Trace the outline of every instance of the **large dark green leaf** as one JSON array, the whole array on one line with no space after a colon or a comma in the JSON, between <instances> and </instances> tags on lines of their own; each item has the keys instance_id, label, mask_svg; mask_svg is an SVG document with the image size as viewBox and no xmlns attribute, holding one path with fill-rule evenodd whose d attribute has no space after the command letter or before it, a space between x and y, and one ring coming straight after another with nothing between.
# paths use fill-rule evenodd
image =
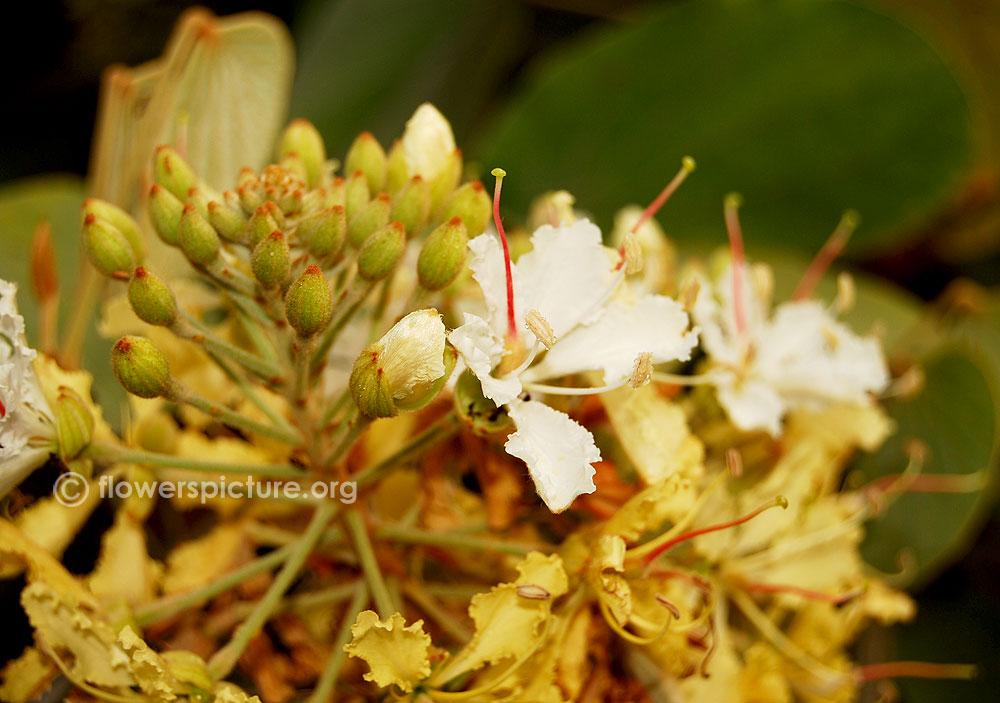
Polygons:
<instances>
[{"instance_id":1,"label":"large dark green leaf","mask_svg":"<svg viewBox=\"0 0 1000 703\"><path fill-rule=\"evenodd\" d=\"M366 129L386 145L401 134L404 122L423 101L432 101L451 120L461 146L472 122L481 114L529 33L523 31L521 11L516 3L502 3L485 0L344 0L335 3L311 2L295 23L299 62L293 94L291 115L312 120L323 134L333 155L343 155L354 136Z\"/></svg>"},{"instance_id":2,"label":"large dark green leaf","mask_svg":"<svg viewBox=\"0 0 1000 703\"><path fill-rule=\"evenodd\" d=\"M534 74L523 92L502 115L483 147L485 165L506 168L505 196L509 212L521 212L539 191L567 187L603 226L623 203L649 201L678 167L683 153L696 157L700 168L668 205L662 218L679 241L723 240L721 205L725 193L735 189L745 194L744 223L748 239L815 251L847 206L859 209L866 221L853 243L856 251L884 242L907 225L919 222L953 190L969 163L969 114L961 91L936 54L914 34L885 16L842 2L759 0L741 2L704 0L671 4L626 27L599 33L556 55Z\"/></svg>"}]
</instances>

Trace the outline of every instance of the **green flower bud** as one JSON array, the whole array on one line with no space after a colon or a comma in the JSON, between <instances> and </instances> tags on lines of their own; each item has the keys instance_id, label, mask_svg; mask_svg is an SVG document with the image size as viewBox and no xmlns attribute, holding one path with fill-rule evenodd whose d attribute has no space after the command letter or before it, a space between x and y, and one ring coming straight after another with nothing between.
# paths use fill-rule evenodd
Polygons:
<instances>
[{"instance_id":1,"label":"green flower bud","mask_svg":"<svg viewBox=\"0 0 1000 703\"><path fill-rule=\"evenodd\" d=\"M219 237L215 230L198 212L195 206L191 204L186 204L183 209L178 230L180 247L189 260L196 265L204 266L210 263L218 256L221 245Z\"/></svg>"},{"instance_id":2,"label":"green flower bud","mask_svg":"<svg viewBox=\"0 0 1000 703\"><path fill-rule=\"evenodd\" d=\"M160 326L169 326L177 317L177 306L175 298L168 286L158 277L143 267L137 267L129 284L128 291L128 298L133 310L140 319L149 324Z\"/></svg>"},{"instance_id":3,"label":"green flower bud","mask_svg":"<svg viewBox=\"0 0 1000 703\"><path fill-rule=\"evenodd\" d=\"M437 310L427 309L411 312L394 325L378 342L367 347L355 362L349 383L349 389L358 408L368 417L392 417L400 410L412 410L423 406L439 392L454 365L456 355L446 353L444 325Z\"/></svg>"},{"instance_id":4,"label":"green flower bud","mask_svg":"<svg viewBox=\"0 0 1000 703\"><path fill-rule=\"evenodd\" d=\"M506 433L512 428L512 422L505 408L499 407L491 400L485 397L482 392L482 384L471 371L467 370L457 380L454 391L454 407L457 414L476 435L486 437L501 435Z\"/></svg>"},{"instance_id":5,"label":"green flower bud","mask_svg":"<svg viewBox=\"0 0 1000 703\"><path fill-rule=\"evenodd\" d=\"M364 173L367 179L370 193L377 193L381 191L386 180L387 158L385 152L380 144L370 132L363 132L356 138L348 152L345 161L345 171L352 173L359 170Z\"/></svg>"},{"instance_id":6,"label":"green flower bud","mask_svg":"<svg viewBox=\"0 0 1000 703\"><path fill-rule=\"evenodd\" d=\"M288 276L290 269L290 250L285 235L276 229L267 237L261 240L254 249L251 256L251 267L255 277L264 288L273 288L282 284Z\"/></svg>"},{"instance_id":7,"label":"green flower bud","mask_svg":"<svg viewBox=\"0 0 1000 703\"><path fill-rule=\"evenodd\" d=\"M257 180L259 178L252 168L245 166L241 168L237 178L237 189L245 187L250 187L251 189Z\"/></svg>"},{"instance_id":8,"label":"green flower bud","mask_svg":"<svg viewBox=\"0 0 1000 703\"><path fill-rule=\"evenodd\" d=\"M155 345L144 337L125 335L113 346L111 358L112 368L116 377L125 390L134 395L145 398L160 397L170 390L171 379L167 360Z\"/></svg>"},{"instance_id":9,"label":"green flower bud","mask_svg":"<svg viewBox=\"0 0 1000 703\"><path fill-rule=\"evenodd\" d=\"M275 208L273 203L266 203L257 208L250 219L248 232L249 234L249 245L255 246L269 236L271 232L280 229L278 222L274 215Z\"/></svg>"},{"instance_id":10,"label":"green flower bud","mask_svg":"<svg viewBox=\"0 0 1000 703\"><path fill-rule=\"evenodd\" d=\"M409 181L395 197L392 204L391 221L398 221L403 224L408 236L412 237L426 223L430 210L430 194L428 186L419 174Z\"/></svg>"},{"instance_id":11,"label":"green flower bud","mask_svg":"<svg viewBox=\"0 0 1000 703\"><path fill-rule=\"evenodd\" d=\"M443 219L461 218L466 227L467 234L470 239L485 232L486 228L492 217L492 198L486 193L481 181L472 181L464 184L453 194L444 211Z\"/></svg>"},{"instance_id":12,"label":"green flower bud","mask_svg":"<svg viewBox=\"0 0 1000 703\"><path fill-rule=\"evenodd\" d=\"M348 241L354 248L360 248L372 233L388 225L390 221L391 205L389 196L383 193L373 200L350 222L348 230Z\"/></svg>"},{"instance_id":13,"label":"green flower bud","mask_svg":"<svg viewBox=\"0 0 1000 703\"><path fill-rule=\"evenodd\" d=\"M402 141L397 139L390 150L387 159L386 191L394 195L402 189L410 179L409 168L406 159Z\"/></svg>"},{"instance_id":14,"label":"green flower bud","mask_svg":"<svg viewBox=\"0 0 1000 703\"><path fill-rule=\"evenodd\" d=\"M134 265L133 250L126 238L116 227L92 214L87 214L84 218L82 231L84 248L91 262L103 275L120 278L127 278Z\"/></svg>"},{"instance_id":15,"label":"green flower bud","mask_svg":"<svg viewBox=\"0 0 1000 703\"><path fill-rule=\"evenodd\" d=\"M322 200L322 205L327 208L337 206L345 207L346 198L346 182L344 178L338 176L333 179L328 186L324 188L324 196Z\"/></svg>"},{"instance_id":16,"label":"green flower bud","mask_svg":"<svg viewBox=\"0 0 1000 703\"><path fill-rule=\"evenodd\" d=\"M437 175L429 180L429 184L431 195L431 209L432 215L438 213L458 186L461 179L463 163L461 152L457 147L446 159L442 168Z\"/></svg>"},{"instance_id":17,"label":"green flower bud","mask_svg":"<svg viewBox=\"0 0 1000 703\"><path fill-rule=\"evenodd\" d=\"M154 175L154 181L165 188L177 198L183 201L187 199L189 191L198 186L198 178L188 163L173 149L165 144L156 148Z\"/></svg>"},{"instance_id":18,"label":"green flower bud","mask_svg":"<svg viewBox=\"0 0 1000 703\"><path fill-rule=\"evenodd\" d=\"M190 204L195 206L199 215L203 218L207 220L209 215L208 204L208 200L203 193L197 188L193 188L189 190L185 204Z\"/></svg>"},{"instance_id":19,"label":"green flower bud","mask_svg":"<svg viewBox=\"0 0 1000 703\"><path fill-rule=\"evenodd\" d=\"M246 243L248 220L242 210L229 204L211 200L208 204L208 221L217 232L226 240L237 243Z\"/></svg>"},{"instance_id":20,"label":"green flower bud","mask_svg":"<svg viewBox=\"0 0 1000 703\"><path fill-rule=\"evenodd\" d=\"M343 206L338 205L305 218L300 222L296 233L300 240L307 245L310 253L322 262L333 262L341 253L346 243L347 233L347 223L345 210Z\"/></svg>"},{"instance_id":21,"label":"green flower bud","mask_svg":"<svg viewBox=\"0 0 1000 703\"><path fill-rule=\"evenodd\" d=\"M280 166L305 184L309 182L309 176L303 160L298 154L293 152L286 155L281 159Z\"/></svg>"},{"instance_id":22,"label":"green flower bud","mask_svg":"<svg viewBox=\"0 0 1000 703\"><path fill-rule=\"evenodd\" d=\"M179 246L179 241L178 229L183 209L183 203L167 189L155 183L151 188L149 204L150 217L157 234L163 242L171 246Z\"/></svg>"},{"instance_id":23,"label":"green flower bud","mask_svg":"<svg viewBox=\"0 0 1000 703\"><path fill-rule=\"evenodd\" d=\"M377 281L383 279L393 271L404 253L406 245L405 232L401 223L395 222L373 233L365 242L359 251L357 263L359 276L363 279L369 281Z\"/></svg>"},{"instance_id":24,"label":"green flower bud","mask_svg":"<svg viewBox=\"0 0 1000 703\"><path fill-rule=\"evenodd\" d=\"M371 197L367 179L361 171L355 171L347 180L345 184L344 204L348 222L350 222L363 211L368 204Z\"/></svg>"},{"instance_id":25,"label":"green flower bud","mask_svg":"<svg viewBox=\"0 0 1000 703\"><path fill-rule=\"evenodd\" d=\"M307 182L310 187L316 187L321 181L327 159L325 145L322 137L313 124L304 119L295 119L287 127L281 138L279 148L279 159L294 153L301 159L307 176Z\"/></svg>"},{"instance_id":26,"label":"green flower bud","mask_svg":"<svg viewBox=\"0 0 1000 703\"><path fill-rule=\"evenodd\" d=\"M142 234L138 225L131 215L121 208L105 201L95 198L89 198L84 201L82 209L83 215L92 214L116 227L125 237L132 249L135 260L141 263L144 257L145 249Z\"/></svg>"},{"instance_id":27,"label":"green flower bud","mask_svg":"<svg viewBox=\"0 0 1000 703\"><path fill-rule=\"evenodd\" d=\"M254 189L248 186L242 186L237 189L237 193L244 213L251 216L265 202L262 196Z\"/></svg>"},{"instance_id":28,"label":"green flower bud","mask_svg":"<svg viewBox=\"0 0 1000 703\"><path fill-rule=\"evenodd\" d=\"M468 238L465 225L460 217L455 217L437 227L428 237L419 254L417 270L420 283L423 288L430 291L440 290L450 285L461 272L465 266Z\"/></svg>"},{"instance_id":29,"label":"green flower bud","mask_svg":"<svg viewBox=\"0 0 1000 703\"><path fill-rule=\"evenodd\" d=\"M94 426L94 418L86 402L71 388L60 385L54 409L56 424L58 451L60 458L66 461L74 459L92 441Z\"/></svg>"},{"instance_id":30,"label":"green flower bud","mask_svg":"<svg viewBox=\"0 0 1000 703\"><path fill-rule=\"evenodd\" d=\"M333 303L328 283L322 271L318 266L313 265L308 267L289 288L285 296L285 311L287 320L300 336L309 337L324 329L332 317Z\"/></svg>"}]
</instances>

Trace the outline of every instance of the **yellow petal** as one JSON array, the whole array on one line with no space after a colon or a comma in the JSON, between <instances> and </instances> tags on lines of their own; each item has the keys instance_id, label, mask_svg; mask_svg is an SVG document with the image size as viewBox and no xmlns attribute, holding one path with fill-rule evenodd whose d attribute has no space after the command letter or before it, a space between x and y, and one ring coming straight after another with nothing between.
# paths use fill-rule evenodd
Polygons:
<instances>
[{"instance_id":1,"label":"yellow petal","mask_svg":"<svg viewBox=\"0 0 1000 703\"><path fill-rule=\"evenodd\" d=\"M177 698L174 690L178 688L178 683L168 671L165 661L143 641L127 624L118 634L118 643L129 656L128 666L142 691L155 700L169 703Z\"/></svg>"},{"instance_id":2,"label":"yellow petal","mask_svg":"<svg viewBox=\"0 0 1000 703\"><path fill-rule=\"evenodd\" d=\"M35 647L28 647L19 658L10 661L2 671L2 683L0 683L0 700L6 701L10 703L26 703L30 700L38 700L57 670L54 664L49 660Z\"/></svg>"},{"instance_id":3,"label":"yellow petal","mask_svg":"<svg viewBox=\"0 0 1000 703\"><path fill-rule=\"evenodd\" d=\"M130 605L137 605L153 599L162 568L148 556L145 534L141 526L133 521L124 511L119 511L112 527L103 534L101 542L101 552L95 569L91 574L88 581L90 589L103 603L114 604L124 602Z\"/></svg>"},{"instance_id":4,"label":"yellow petal","mask_svg":"<svg viewBox=\"0 0 1000 703\"><path fill-rule=\"evenodd\" d=\"M240 556L244 545L243 529L237 524L222 524L200 538L182 543L171 552L167 559L167 567L163 582L163 590L167 595L189 591L211 582L229 570Z\"/></svg>"},{"instance_id":5,"label":"yellow petal","mask_svg":"<svg viewBox=\"0 0 1000 703\"><path fill-rule=\"evenodd\" d=\"M401 614L395 613L387 621L381 621L374 611L368 610L360 613L351 629L353 640L343 648L349 655L362 659L369 665L370 671L364 675L365 680L371 681L382 687L394 685L407 692L430 674L429 649L431 645L431 638L423 629L423 621L419 620L408 626Z\"/></svg>"}]
</instances>

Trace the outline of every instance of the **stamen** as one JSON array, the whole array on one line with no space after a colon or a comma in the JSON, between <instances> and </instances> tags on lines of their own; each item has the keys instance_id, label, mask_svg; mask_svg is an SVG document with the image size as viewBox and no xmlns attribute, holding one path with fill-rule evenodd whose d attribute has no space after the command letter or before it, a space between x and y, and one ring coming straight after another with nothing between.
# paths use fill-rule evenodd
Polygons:
<instances>
[{"instance_id":1,"label":"stamen","mask_svg":"<svg viewBox=\"0 0 1000 703\"><path fill-rule=\"evenodd\" d=\"M653 381L675 385L684 386L711 385L719 382L720 378L719 374L709 372L704 374L687 376L680 374L674 374L663 372L653 372L651 375Z\"/></svg>"},{"instance_id":2,"label":"stamen","mask_svg":"<svg viewBox=\"0 0 1000 703\"><path fill-rule=\"evenodd\" d=\"M680 293L679 299L683 307L688 313L692 312L697 301L701 286L700 280L696 278L690 278L684 285Z\"/></svg>"},{"instance_id":3,"label":"stamen","mask_svg":"<svg viewBox=\"0 0 1000 703\"><path fill-rule=\"evenodd\" d=\"M683 182L689 174L695 170L696 166L695 160L689 156L682 157L682 167L674 177L645 210L630 230L630 233L635 234L642 225L658 212L658 211Z\"/></svg>"},{"instance_id":4,"label":"stamen","mask_svg":"<svg viewBox=\"0 0 1000 703\"><path fill-rule=\"evenodd\" d=\"M557 341L551 326L545 318L536 310L531 310L525 317L525 325L546 348L550 350Z\"/></svg>"},{"instance_id":5,"label":"stamen","mask_svg":"<svg viewBox=\"0 0 1000 703\"><path fill-rule=\"evenodd\" d=\"M664 596L658 593L655 596L655 600L661 605L668 609L674 618L678 620L682 617L679 608Z\"/></svg>"},{"instance_id":6,"label":"stamen","mask_svg":"<svg viewBox=\"0 0 1000 703\"><path fill-rule=\"evenodd\" d=\"M516 588L517 594L521 597L533 600L547 600L551 598L551 594L548 590L541 586L536 584L519 584Z\"/></svg>"},{"instance_id":7,"label":"stamen","mask_svg":"<svg viewBox=\"0 0 1000 703\"><path fill-rule=\"evenodd\" d=\"M553 395L575 396L594 395L610 391L621 387L623 383L614 384L598 387L572 387L556 386L544 384L527 382L522 382L522 387L528 391Z\"/></svg>"},{"instance_id":8,"label":"stamen","mask_svg":"<svg viewBox=\"0 0 1000 703\"><path fill-rule=\"evenodd\" d=\"M746 582L741 585L747 592L773 594L788 593L801 596L810 600L825 602L836 605L840 605L854 599L862 594L864 590L861 586L841 594L829 594L788 584L781 584Z\"/></svg>"},{"instance_id":9,"label":"stamen","mask_svg":"<svg viewBox=\"0 0 1000 703\"><path fill-rule=\"evenodd\" d=\"M635 389L646 385L650 383L652 379L653 365L653 356L651 352L642 352L636 358L631 376L628 380L628 385Z\"/></svg>"},{"instance_id":10,"label":"stamen","mask_svg":"<svg viewBox=\"0 0 1000 703\"><path fill-rule=\"evenodd\" d=\"M900 376L892 381L890 385L879 397L883 399L897 397L908 398L915 396L924 388L926 378L922 367L917 364L910 367Z\"/></svg>"},{"instance_id":11,"label":"stamen","mask_svg":"<svg viewBox=\"0 0 1000 703\"><path fill-rule=\"evenodd\" d=\"M701 535L731 528L747 522L771 508L780 507L787 510L788 499L780 495L771 501L761 506L750 513L734 520L685 532L659 546L651 552L645 556L645 562L650 562L662 553L679 544Z\"/></svg>"},{"instance_id":12,"label":"stamen","mask_svg":"<svg viewBox=\"0 0 1000 703\"><path fill-rule=\"evenodd\" d=\"M838 314L844 314L854 307L856 296L856 291L853 277L847 272L841 272L837 278L837 294L834 303L834 308Z\"/></svg>"},{"instance_id":13,"label":"stamen","mask_svg":"<svg viewBox=\"0 0 1000 703\"><path fill-rule=\"evenodd\" d=\"M949 664L913 661L897 661L859 666L854 671L854 675L859 684L887 678L961 679L966 680L978 677L978 669L975 665L963 664Z\"/></svg>"},{"instance_id":14,"label":"stamen","mask_svg":"<svg viewBox=\"0 0 1000 703\"><path fill-rule=\"evenodd\" d=\"M743 464L741 455L738 450L734 448L731 448L726 451L725 458L726 467L732 477L737 478L741 477L743 474Z\"/></svg>"},{"instance_id":15,"label":"stamen","mask_svg":"<svg viewBox=\"0 0 1000 703\"><path fill-rule=\"evenodd\" d=\"M795 290L791 300L801 300L809 298L832 263L842 251L846 245L851 235L860 222L860 215L855 210L848 210L842 217L834 231L810 264Z\"/></svg>"},{"instance_id":16,"label":"stamen","mask_svg":"<svg viewBox=\"0 0 1000 703\"><path fill-rule=\"evenodd\" d=\"M733 274L733 312L737 333L741 336L746 333L746 326L745 307L743 297L744 288L743 281L745 270L745 257L742 233L738 217L738 209L741 204L741 197L733 192L724 199L724 216L731 250Z\"/></svg>"},{"instance_id":17,"label":"stamen","mask_svg":"<svg viewBox=\"0 0 1000 703\"><path fill-rule=\"evenodd\" d=\"M644 264L642 249L637 237L634 232L628 232L624 238L620 252L623 258L625 269L627 275L633 275L641 272ZM622 266L621 261L618 266Z\"/></svg>"},{"instance_id":18,"label":"stamen","mask_svg":"<svg viewBox=\"0 0 1000 703\"><path fill-rule=\"evenodd\" d=\"M507 304L508 336L512 339L517 338L517 327L515 317L511 261L508 243L502 223L499 208L502 181L507 172L500 168L494 168L491 173L496 178L493 202L493 217L502 245L505 265Z\"/></svg>"}]
</instances>

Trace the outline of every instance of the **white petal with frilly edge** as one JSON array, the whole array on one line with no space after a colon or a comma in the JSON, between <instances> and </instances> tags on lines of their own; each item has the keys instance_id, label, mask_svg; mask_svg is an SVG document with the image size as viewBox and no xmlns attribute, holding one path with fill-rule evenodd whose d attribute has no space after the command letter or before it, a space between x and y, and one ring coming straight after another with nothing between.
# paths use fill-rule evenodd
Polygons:
<instances>
[{"instance_id":1,"label":"white petal with frilly edge","mask_svg":"<svg viewBox=\"0 0 1000 703\"><path fill-rule=\"evenodd\" d=\"M595 492L596 487L593 481L595 470L592 464L601 460L601 455L590 432L567 415L536 401L523 401L515 399L508 404L509 413L517 429L508 439L505 445L507 453L522 459L528 468L539 495L552 512L560 512L568 507L578 495Z\"/></svg>"},{"instance_id":2,"label":"white petal with frilly edge","mask_svg":"<svg viewBox=\"0 0 1000 703\"><path fill-rule=\"evenodd\" d=\"M499 406L504 404L517 397L521 391L521 384L517 376L513 375L500 379L492 377L491 371L501 359L504 351L503 344L495 334L485 319L469 313L465 313L465 324L453 330L447 337L470 370L474 373L481 383L484 395L492 400Z\"/></svg>"}]
</instances>

